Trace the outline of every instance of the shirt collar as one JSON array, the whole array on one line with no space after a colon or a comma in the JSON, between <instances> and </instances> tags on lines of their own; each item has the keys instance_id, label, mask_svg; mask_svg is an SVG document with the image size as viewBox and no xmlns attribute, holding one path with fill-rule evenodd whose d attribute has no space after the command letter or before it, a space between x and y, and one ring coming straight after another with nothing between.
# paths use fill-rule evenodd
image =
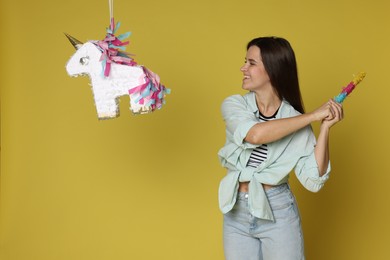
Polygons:
<instances>
[{"instance_id":1,"label":"shirt collar","mask_svg":"<svg viewBox=\"0 0 390 260\"><path fill-rule=\"evenodd\" d=\"M247 95L249 107L251 111L251 112L256 113L258 111L258 107L257 107L255 94L254 92L251 92L247 93Z\"/></svg>"}]
</instances>

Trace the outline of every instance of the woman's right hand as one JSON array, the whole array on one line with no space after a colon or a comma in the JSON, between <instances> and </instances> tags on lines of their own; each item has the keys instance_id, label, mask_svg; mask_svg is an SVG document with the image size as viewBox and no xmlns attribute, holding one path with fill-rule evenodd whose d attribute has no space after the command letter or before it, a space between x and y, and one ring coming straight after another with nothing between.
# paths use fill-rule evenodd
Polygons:
<instances>
[{"instance_id":1,"label":"woman's right hand","mask_svg":"<svg viewBox=\"0 0 390 260\"><path fill-rule=\"evenodd\" d=\"M328 102L331 107L331 112L332 110L333 117L329 118L330 119L325 118L322 122L321 126L322 128L324 127L329 129L331 127L335 124L343 119L344 117L343 107L342 104L335 102L337 101L331 100Z\"/></svg>"}]
</instances>

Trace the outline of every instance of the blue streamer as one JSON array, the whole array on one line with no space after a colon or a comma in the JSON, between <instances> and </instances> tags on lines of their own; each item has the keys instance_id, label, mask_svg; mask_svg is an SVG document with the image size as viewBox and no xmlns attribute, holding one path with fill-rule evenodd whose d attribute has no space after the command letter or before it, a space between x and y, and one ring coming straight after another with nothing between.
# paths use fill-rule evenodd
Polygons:
<instances>
[{"instance_id":1,"label":"blue streamer","mask_svg":"<svg viewBox=\"0 0 390 260\"><path fill-rule=\"evenodd\" d=\"M131 35L131 32L126 32L126 33L119 35L117 38L122 41L123 40L127 38Z\"/></svg>"}]
</instances>

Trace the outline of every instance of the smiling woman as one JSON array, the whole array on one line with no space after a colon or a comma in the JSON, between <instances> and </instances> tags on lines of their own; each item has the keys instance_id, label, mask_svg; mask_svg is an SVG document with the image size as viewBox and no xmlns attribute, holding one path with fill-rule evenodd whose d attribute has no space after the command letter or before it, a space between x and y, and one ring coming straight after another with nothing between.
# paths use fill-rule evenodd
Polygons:
<instances>
[{"instance_id":1,"label":"smiling woman","mask_svg":"<svg viewBox=\"0 0 390 260\"><path fill-rule=\"evenodd\" d=\"M1 123L0 260L96 260L119 259L151 260L223 260L221 218L217 203L217 187L226 171L218 162L216 152L225 142L225 126L220 113L220 105L227 96L248 92L241 88L243 73L240 69L246 56L246 42L258 35L279 35L287 38L294 48L298 63L300 86L306 111L311 111L328 98L337 94L354 73L364 69L368 76L343 106L349 116L331 131L332 176L318 195L307 192L291 173L289 183L299 203L305 241L305 257L310 260L346 260L389 260L390 204L384 199L390 197L390 166L388 156L390 124L386 124L390 92L388 75L390 52L390 1L335 0L327 1L297 0L264 1L202 0L191 1L173 0L130 1L115 0L116 16L123 24L119 32L130 30L133 34L128 51L136 54L135 59L159 74L164 84L175 91L164 108L156 113L140 116L130 116L128 95L120 97L119 105L123 115L114 120L98 121L88 77L70 78L65 70L65 63L75 51L63 35L64 30L82 40L103 39L108 20L107 0L70 0L64 1L42 0L0 1L0 73ZM245 97L228 99L227 106L235 110L236 119L247 117L242 108L259 111L256 102L240 103ZM235 138L250 140L242 143L243 149L273 131L243 137L238 130ZM282 105L273 118L272 110L260 110L271 125L284 110ZM282 200L270 205L276 217L284 213ZM269 143L267 158L275 157L275 147ZM261 46L261 58L266 69L266 46ZM318 135L320 123L314 123L313 130ZM244 152L237 159L253 156ZM261 171L264 178L271 169ZM228 126L234 128L233 117ZM247 178L248 169L241 176ZM285 196L287 204L292 199Z\"/></svg>"},{"instance_id":2,"label":"smiling woman","mask_svg":"<svg viewBox=\"0 0 390 260\"><path fill-rule=\"evenodd\" d=\"M248 44L245 64L241 69L244 76L242 88L250 92L243 96L237 95L229 97L222 103L222 112L226 126L226 144L218 153L222 164L229 172L221 182L219 193L220 207L224 215L224 247L226 260L271 260L275 259L294 260L304 259L304 248L301 224L297 206L288 184L288 175L293 168L299 180L309 190L315 192L322 188L329 176L330 171L328 142L330 128L343 118L343 110L341 105L331 100L311 113L304 113L299 87L295 55L287 40L275 37L263 37L254 39ZM321 131L316 141L310 123L321 120Z\"/></svg>"},{"instance_id":3,"label":"smiling woman","mask_svg":"<svg viewBox=\"0 0 390 260\"><path fill-rule=\"evenodd\" d=\"M268 75L266 71L263 63L261 59L261 54L259 48L255 46L250 46L247 52L247 56L245 60L245 64L241 68L242 73L243 71L244 76L243 81L242 88L249 91L253 91L257 89L266 88L273 89Z\"/></svg>"}]
</instances>

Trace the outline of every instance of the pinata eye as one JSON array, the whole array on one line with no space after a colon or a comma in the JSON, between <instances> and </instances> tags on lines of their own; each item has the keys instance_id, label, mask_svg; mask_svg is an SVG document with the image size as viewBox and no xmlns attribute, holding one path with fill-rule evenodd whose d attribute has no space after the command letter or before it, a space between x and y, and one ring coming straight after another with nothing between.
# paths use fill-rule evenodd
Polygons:
<instances>
[{"instance_id":1,"label":"pinata eye","mask_svg":"<svg viewBox=\"0 0 390 260\"><path fill-rule=\"evenodd\" d=\"M89 61L89 57L88 56L80 58L80 61L79 61L81 65L87 65Z\"/></svg>"}]
</instances>

